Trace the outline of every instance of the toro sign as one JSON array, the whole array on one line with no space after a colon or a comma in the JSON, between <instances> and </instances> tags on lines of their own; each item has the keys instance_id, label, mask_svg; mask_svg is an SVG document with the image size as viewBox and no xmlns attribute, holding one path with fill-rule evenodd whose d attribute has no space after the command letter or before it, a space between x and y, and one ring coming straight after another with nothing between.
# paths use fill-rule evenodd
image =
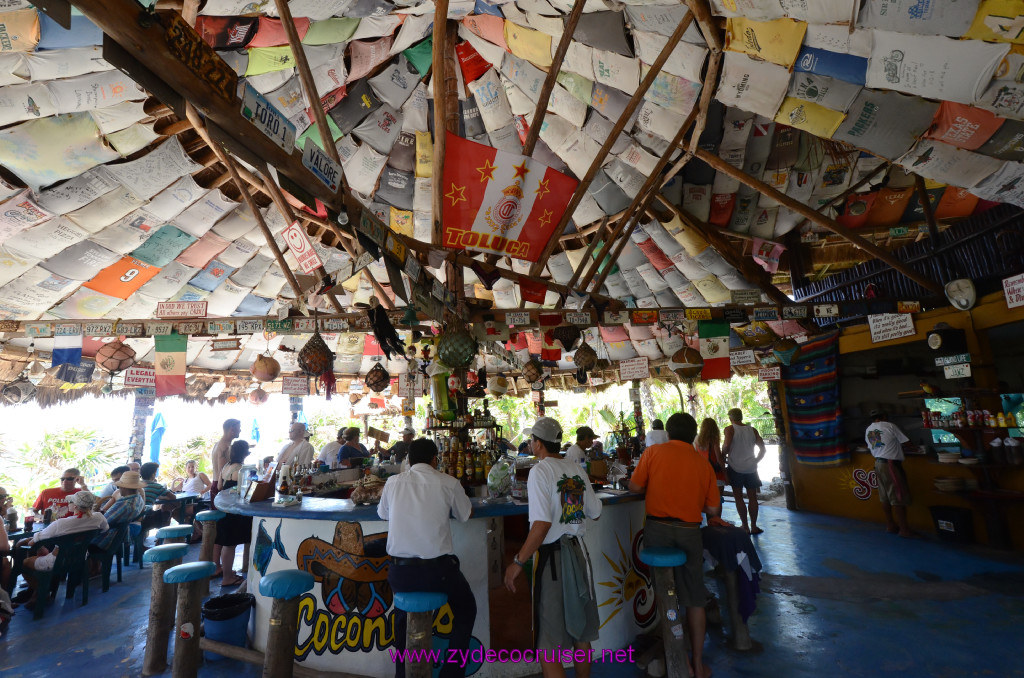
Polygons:
<instances>
[{"instance_id":1,"label":"toro sign","mask_svg":"<svg viewBox=\"0 0 1024 678\"><path fill-rule=\"evenodd\" d=\"M312 273L324 265L323 264L301 226L296 221L283 231L284 239L302 271L306 273Z\"/></svg>"}]
</instances>

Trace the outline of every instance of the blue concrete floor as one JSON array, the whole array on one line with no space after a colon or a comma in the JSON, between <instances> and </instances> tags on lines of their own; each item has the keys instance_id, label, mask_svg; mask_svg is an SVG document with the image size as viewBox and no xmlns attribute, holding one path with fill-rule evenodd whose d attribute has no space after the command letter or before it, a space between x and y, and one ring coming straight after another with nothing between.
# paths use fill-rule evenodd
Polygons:
<instances>
[{"instance_id":1,"label":"blue concrete floor","mask_svg":"<svg viewBox=\"0 0 1024 678\"><path fill-rule=\"evenodd\" d=\"M1024 618L1024 555L951 546L927 538L906 540L885 533L878 525L762 506L763 535L756 538L764 569L758 608L749 623L751 634L765 649L748 655L728 650L720 629L711 628L706 645L706 660L717 676L783 676L790 678L830 676L924 678L979 676L1024 676L1019 659ZM129 569L124 582L103 595L95 589L87 608L62 596L39 623L20 610L7 636L0 640L0 675L4 678L42 678L70 672L76 678L107 678L140 676L148 610L150 570ZM260 675L261 668L224 659L199 670L204 678L243 678ZM594 678L642 677L643 672L622 666L595 666ZM728 505L725 518L735 520L735 514Z\"/></svg>"}]
</instances>

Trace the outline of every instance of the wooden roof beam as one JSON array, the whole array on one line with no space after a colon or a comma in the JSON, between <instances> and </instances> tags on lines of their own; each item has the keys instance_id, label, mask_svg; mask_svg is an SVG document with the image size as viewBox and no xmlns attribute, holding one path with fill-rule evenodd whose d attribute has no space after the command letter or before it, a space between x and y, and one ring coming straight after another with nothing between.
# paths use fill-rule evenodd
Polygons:
<instances>
[{"instance_id":1,"label":"wooden roof beam","mask_svg":"<svg viewBox=\"0 0 1024 678\"><path fill-rule=\"evenodd\" d=\"M806 205L786 195L764 182L757 179L734 167L717 156L698 148L695 155L714 169L738 180L809 220L842 237L882 261L897 271L933 293L942 294L942 287L926 276L915 271L888 252Z\"/></svg>"},{"instance_id":2,"label":"wooden roof beam","mask_svg":"<svg viewBox=\"0 0 1024 678\"><path fill-rule=\"evenodd\" d=\"M536 276L542 272L546 261L551 255L572 216L603 164L613 145L654 81L684 33L694 19L694 12L687 12L651 66L647 75L641 82L615 124L591 165L577 187L561 219L541 255L531 268L530 274ZM587 259L593 253L593 247L588 247Z\"/></svg>"}]
</instances>

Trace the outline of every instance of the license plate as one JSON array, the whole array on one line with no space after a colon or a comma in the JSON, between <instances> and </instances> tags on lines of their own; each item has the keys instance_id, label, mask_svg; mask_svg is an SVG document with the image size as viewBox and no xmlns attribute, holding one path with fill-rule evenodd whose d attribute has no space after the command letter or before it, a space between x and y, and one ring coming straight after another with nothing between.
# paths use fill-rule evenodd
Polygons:
<instances>
[{"instance_id":1,"label":"license plate","mask_svg":"<svg viewBox=\"0 0 1024 678\"><path fill-rule=\"evenodd\" d=\"M247 82L244 92L241 111L242 116L250 122L287 153L291 153L294 147L296 132L295 126Z\"/></svg>"}]
</instances>

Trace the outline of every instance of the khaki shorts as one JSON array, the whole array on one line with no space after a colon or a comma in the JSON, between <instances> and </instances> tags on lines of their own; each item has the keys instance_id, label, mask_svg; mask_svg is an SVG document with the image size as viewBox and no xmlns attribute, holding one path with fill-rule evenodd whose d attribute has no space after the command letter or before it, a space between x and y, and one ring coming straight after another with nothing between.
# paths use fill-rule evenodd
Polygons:
<instances>
[{"instance_id":1,"label":"khaki shorts","mask_svg":"<svg viewBox=\"0 0 1024 678\"><path fill-rule=\"evenodd\" d=\"M600 622L596 601L592 599L586 606L586 625L579 638L572 638L566 628L562 581L562 555L560 550L555 550L547 561L540 576L536 577L534 583L534 598L536 626L536 649L554 650L560 647L564 649L570 648L576 643L598 640ZM553 580L552 569L557 579Z\"/></svg>"},{"instance_id":2,"label":"khaki shorts","mask_svg":"<svg viewBox=\"0 0 1024 678\"><path fill-rule=\"evenodd\" d=\"M703 554L704 550L701 533L699 526L686 526L649 518L645 521L644 544L648 547L673 548L683 550L688 558L683 566L674 568L678 599L680 607L704 607L707 595L703 580Z\"/></svg>"},{"instance_id":3,"label":"khaki shorts","mask_svg":"<svg viewBox=\"0 0 1024 678\"><path fill-rule=\"evenodd\" d=\"M908 506L911 502L908 482L902 467L902 462L894 460L875 458L875 470L877 481L879 497L882 503L897 506Z\"/></svg>"}]
</instances>

